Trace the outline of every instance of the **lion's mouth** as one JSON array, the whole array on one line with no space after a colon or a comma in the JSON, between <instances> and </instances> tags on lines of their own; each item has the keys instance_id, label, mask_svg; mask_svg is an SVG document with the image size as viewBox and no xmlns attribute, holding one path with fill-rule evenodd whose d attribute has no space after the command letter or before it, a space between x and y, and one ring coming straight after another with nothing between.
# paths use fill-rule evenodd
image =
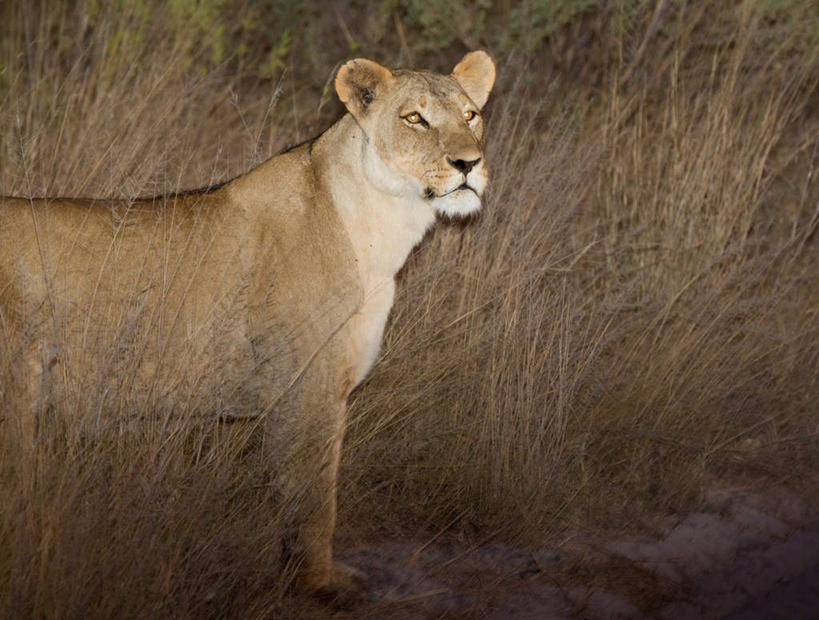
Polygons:
<instances>
[{"instance_id":1,"label":"lion's mouth","mask_svg":"<svg viewBox=\"0 0 819 620\"><path fill-rule=\"evenodd\" d=\"M435 191L430 188L426 188L424 192L424 199L430 200L438 198L442 198L460 191L471 191L477 195L477 193L474 188L473 188L465 182L459 186L454 189L439 195Z\"/></svg>"}]
</instances>

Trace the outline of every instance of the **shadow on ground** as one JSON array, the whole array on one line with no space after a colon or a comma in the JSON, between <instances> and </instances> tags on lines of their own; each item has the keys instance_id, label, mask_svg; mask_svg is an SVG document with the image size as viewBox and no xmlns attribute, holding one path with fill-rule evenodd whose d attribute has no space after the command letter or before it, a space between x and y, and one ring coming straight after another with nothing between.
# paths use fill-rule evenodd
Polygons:
<instances>
[{"instance_id":1,"label":"shadow on ground","mask_svg":"<svg viewBox=\"0 0 819 620\"><path fill-rule=\"evenodd\" d=\"M565 543L552 548L526 550L495 543L469 548L447 543L397 542L348 550L340 554L341 559L367 573L370 581L363 599L351 608L333 611L313 601L293 598L291 611L310 617L419 619L440 618L540 619L545 618L814 618L819 608L819 520L814 509L793 493L780 491L757 494L733 490L722 490L710 492L702 512L668 518L661 535L604 540L597 536L569 533Z\"/></svg>"}]
</instances>

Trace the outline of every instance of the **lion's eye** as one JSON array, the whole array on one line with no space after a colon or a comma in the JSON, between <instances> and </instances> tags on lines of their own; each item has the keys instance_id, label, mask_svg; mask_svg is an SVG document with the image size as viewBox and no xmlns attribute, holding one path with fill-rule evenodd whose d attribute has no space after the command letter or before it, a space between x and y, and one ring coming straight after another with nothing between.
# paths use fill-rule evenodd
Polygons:
<instances>
[{"instance_id":1,"label":"lion's eye","mask_svg":"<svg viewBox=\"0 0 819 620\"><path fill-rule=\"evenodd\" d=\"M403 117L404 119L411 124L419 124L424 120L418 112L413 112Z\"/></svg>"},{"instance_id":2,"label":"lion's eye","mask_svg":"<svg viewBox=\"0 0 819 620\"><path fill-rule=\"evenodd\" d=\"M464 118L467 122L471 121L475 118L477 114L474 110L466 110L463 114Z\"/></svg>"}]
</instances>

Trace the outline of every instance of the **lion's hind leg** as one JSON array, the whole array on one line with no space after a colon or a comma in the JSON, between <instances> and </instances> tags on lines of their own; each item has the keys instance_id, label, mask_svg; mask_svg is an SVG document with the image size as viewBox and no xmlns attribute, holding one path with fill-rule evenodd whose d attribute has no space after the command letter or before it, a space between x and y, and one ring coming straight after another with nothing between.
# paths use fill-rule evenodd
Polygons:
<instances>
[{"instance_id":1,"label":"lion's hind leg","mask_svg":"<svg viewBox=\"0 0 819 620\"><path fill-rule=\"evenodd\" d=\"M33 453L45 414L51 405L52 380L51 373L59 359L57 348L49 345L45 340L37 339L23 349L20 368L21 396L16 407L16 415L9 416L7 421L12 423L13 430L20 448L24 453Z\"/></svg>"}]
</instances>

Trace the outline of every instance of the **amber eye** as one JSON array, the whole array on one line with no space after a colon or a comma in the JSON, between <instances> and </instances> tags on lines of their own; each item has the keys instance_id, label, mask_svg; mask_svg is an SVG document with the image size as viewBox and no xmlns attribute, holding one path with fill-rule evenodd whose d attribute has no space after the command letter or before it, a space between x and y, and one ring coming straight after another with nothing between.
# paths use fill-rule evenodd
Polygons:
<instances>
[{"instance_id":1,"label":"amber eye","mask_svg":"<svg viewBox=\"0 0 819 620\"><path fill-rule=\"evenodd\" d=\"M473 110L467 110L463 113L464 119L468 122L472 120L476 117L476 112Z\"/></svg>"},{"instance_id":2,"label":"amber eye","mask_svg":"<svg viewBox=\"0 0 819 620\"><path fill-rule=\"evenodd\" d=\"M416 124L420 123L422 119L421 115L417 112L413 112L403 117L406 121L412 124Z\"/></svg>"}]
</instances>

